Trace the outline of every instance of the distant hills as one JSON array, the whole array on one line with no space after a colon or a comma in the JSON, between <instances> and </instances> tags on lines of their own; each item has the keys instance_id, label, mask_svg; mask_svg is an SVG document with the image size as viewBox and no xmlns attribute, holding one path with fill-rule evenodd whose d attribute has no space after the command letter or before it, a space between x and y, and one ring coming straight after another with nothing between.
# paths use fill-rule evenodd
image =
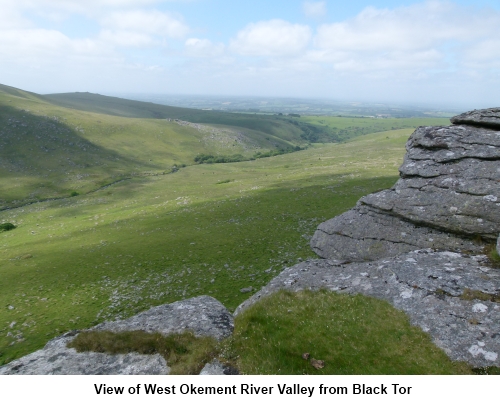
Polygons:
<instances>
[{"instance_id":1,"label":"distant hills","mask_svg":"<svg viewBox=\"0 0 500 405\"><path fill-rule=\"evenodd\" d=\"M264 156L280 151L292 151L319 142L327 143L344 141L363 134L401 128L415 127L425 122L420 119L405 119L379 120L366 118L312 117L234 113L174 107L88 93L72 93L41 95L0 84L0 210L46 199L61 198L87 193L117 181L130 177L160 175L174 172L182 166L196 164L195 159L199 155L238 157L238 159L250 159L256 156ZM235 161L230 158L207 161Z\"/></svg>"}]
</instances>

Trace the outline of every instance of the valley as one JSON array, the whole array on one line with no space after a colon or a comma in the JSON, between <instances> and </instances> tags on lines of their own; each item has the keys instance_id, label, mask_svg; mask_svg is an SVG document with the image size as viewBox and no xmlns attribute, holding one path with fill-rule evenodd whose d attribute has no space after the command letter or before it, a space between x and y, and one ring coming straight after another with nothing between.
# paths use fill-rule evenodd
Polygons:
<instances>
[{"instance_id":1,"label":"valley","mask_svg":"<svg viewBox=\"0 0 500 405\"><path fill-rule=\"evenodd\" d=\"M134 102L119 106L98 95L82 101L37 95L4 86L0 87L0 223L11 222L18 228L0 234L0 311L0 365L42 347L51 338L69 330L86 328L102 321L129 316L149 307L203 294L214 296L232 311L250 295L247 291L256 291L286 267L314 256L308 242L318 224L351 208L361 196L392 186L398 177L406 140L417 125L447 125L449 120L438 118L373 119L369 118L260 116L180 109ZM298 147L304 150L259 159L220 164L196 164L194 160L199 153L241 155L250 160L256 153ZM311 142L312 132L319 136Z\"/></svg>"}]
</instances>

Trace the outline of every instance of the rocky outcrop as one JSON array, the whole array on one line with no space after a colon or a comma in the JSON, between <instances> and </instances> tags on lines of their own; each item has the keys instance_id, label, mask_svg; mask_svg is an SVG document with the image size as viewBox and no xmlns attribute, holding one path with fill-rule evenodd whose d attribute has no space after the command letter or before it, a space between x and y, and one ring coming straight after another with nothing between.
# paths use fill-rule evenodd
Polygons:
<instances>
[{"instance_id":1,"label":"rocky outcrop","mask_svg":"<svg viewBox=\"0 0 500 405\"><path fill-rule=\"evenodd\" d=\"M164 335L183 332L187 330L191 331L197 336L210 336L218 340L220 340L231 335L234 327L234 322L231 313L218 301L215 298L207 296L201 296L164 305L158 306L127 319L113 322L106 322L96 326L91 330L105 330L115 332L119 332L133 330L141 330L150 333L158 332Z\"/></svg>"},{"instance_id":2,"label":"rocky outcrop","mask_svg":"<svg viewBox=\"0 0 500 405\"><path fill-rule=\"evenodd\" d=\"M363 197L353 209L320 225L311 241L312 248L320 257L341 260L357 261L374 260L407 252L421 248L429 248L459 252L481 253L485 242L494 242L500 231L500 127L496 130L477 126L483 125L496 126L500 121L500 109L491 109L484 112L476 111L456 117L451 121L477 125L454 125L447 127L420 127L411 136L406 146L407 153L400 169L400 178L393 188Z\"/></svg>"},{"instance_id":3,"label":"rocky outcrop","mask_svg":"<svg viewBox=\"0 0 500 405\"><path fill-rule=\"evenodd\" d=\"M386 259L370 262L347 263L333 260L308 260L285 270L256 294L240 305L236 310L235 315L243 311L261 298L281 289L294 291L325 288L334 291L353 294L362 294L386 300L409 315L410 321L430 334L434 342L446 352L452 360L465 361L476 367L500 366L500 303L500 272L488 266L486 256L471 256L449 252L436 252L429 250L421 250Z\"/></svg>"},{"instance_id":4,"label":"rocky outcrop","mask_svg":"<svg viewBox=\"0 0 500 405\"><path fill-rule=\"evenodd\" d=\"M135 353L112 355L102 353L88 352L79 353L74 349L66 346L77 334L69 333L52 340L42 349L16 360L0 368L0 375L11 375L15 374L32 375L162 375L169 374L170 369L161 355L142 355Z\"/></svg>"},{"instance_id":5,"label":"rocky outcrop","mask_svg":"<svg viewBox=\"0 0 500 405\"><path fill-rule=\"evenodd\" d=\"M453 124L463 124L476 125L493 128L500 129L500 108L491 108L489 109L475 110L461 114L450 119Z\"/></svg>"},{"instance_id":6,"label":"rocky outcrop","mask_svg":"<svg viewBox=\"0 0 500 405\"><path fill-rule=\"evenodd\" d=\"M14 361L0 368L0 374L27 374L44 375L48 374L77 375L94 375L98 374L123 375L131 374L136 375L158 375L169 374L170 369L161 355L142 355L134 353L114 355L90 352L77 353L75 349L66 346L80 331L74 331L49 341L43 349ZM183 332L190 329L196 336L210 336L220 340L231 335L234 327L233 317L225 307L214 298L207 296L201 296L169 304L159 306L122 321L108 322L96 326L91 330L107 330L115 332L141 330L152 333L158 332L164 335Z\"/></svg>"}]
</instances>

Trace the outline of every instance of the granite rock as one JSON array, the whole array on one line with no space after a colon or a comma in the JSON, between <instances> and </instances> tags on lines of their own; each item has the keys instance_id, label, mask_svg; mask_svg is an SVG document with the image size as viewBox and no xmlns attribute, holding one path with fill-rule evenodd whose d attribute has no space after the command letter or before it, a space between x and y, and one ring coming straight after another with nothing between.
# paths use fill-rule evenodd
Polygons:
<instances>
[{"instance_id":1,"label":"granite rock","mask_svg":"<svg viewBox=\"0 0 500 405\"><path fill-rule=\"evenodd\" d=\"M102 353L88 352L78 353L75 349L65 346L75 337L70 333L52 340L42 349L21 358L13 361L0 368L0 375L13 375L17 374L30 375L162 375L169 374L170 369L161 355L142 355L135 353L111 355Z\"/></svg>"},{"instance_id":2,"label":"granite rock","mask_svg":"<svg viewBox=\"0 0 500 405\"><path fill-rule=\"evenodd\" d=\"M500 231L500 130L464 125L454 125L446 127L419 127L411 136L406 145L407 152L400 170L400 178L392 188L360 198L354 209L321 224L311 240L311 247L321 258L356 261L372 260L396 255L420 248L429 248L460 252L480 253L484 247L484 242L495 242ZM474 124L483 125L479 119ZM473 115L478 115L481 111L476 111Z\"/></svg>"},{"instance_id":3,"label":"granite rock","mask_svg":"<svg viewBox=\"0 0 500 405\"><path fill-rule=\"evenodd\" d=\"M219 301L212 297L208 296L201 296L159 306L153 308L124 320L109 322L105 322L92 328L92 330L105 330L114 332L118 332L130 330L142 330L151 333L158 332L164 335L183 332L187 330L191 331L197 336L209 336L214 338L220 340L231 335L234 327L234 321L232 315Z\"/></svg>"},{"instance_id":4,"label":"granite rock","mask_svg":"<svg viewBox=\"0 0 500 405\"><path fill-rule=\"evenodd\" d=\"M490 109L476 110L470 111L451 118L451 122L454 124L467 124L488 127L496 128L500 128L500 108L488 108Z\"/></svg>"},{"instance_id":5,"label":"granite rock","mask_svg":"<svg viewBox=\"0 0 500 405\"><path fill-rule=\"evenodd\" d=\"M169 374L170 369L161 355L142 355L135 353L112 355L103 353L85 352L79 353L74 349L67 347L67 343L73 340L80 331L74 331L53 339L42 349L0 367L0 374L28 374L43 375L48 374L75 375L160 375ZM103 330L118 332L140 330L152 333L158 332L164 335L179 333L190 330L197 336L210 336L219 340L231 335L234 327L233 317L225 307L217 300L208 296L201 296L156 307L127 319L100 324L89 330Z\"/></svg>"}]
</instances>

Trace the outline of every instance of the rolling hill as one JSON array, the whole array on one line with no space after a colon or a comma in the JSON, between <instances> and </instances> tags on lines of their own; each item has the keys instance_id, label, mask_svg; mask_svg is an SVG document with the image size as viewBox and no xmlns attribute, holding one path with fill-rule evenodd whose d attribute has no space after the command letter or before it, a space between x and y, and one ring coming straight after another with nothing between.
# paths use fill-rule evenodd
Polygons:
<instances>
[{"instance_id":1,"label":"rolling hill","mask_svg":"<svg viewBox=\"0 0 500 405\"><path fill-rule=\"evenodd\" d=\"M268 155L270 151L291 151L315 142L337 142L347 140L363 134L401 128L412 128L421 123L447 122L442 119L401 119L383 120L337 117L295 117L272 115L241 114L180 108L86 93L40 95L0 84L0 210L28 203L90 192L127 178L162 175L173 172L184 166L195 164L195 157L201 154L212 156L229 156L228 160L243 160Z\"/></svg>"}]
</instances>

